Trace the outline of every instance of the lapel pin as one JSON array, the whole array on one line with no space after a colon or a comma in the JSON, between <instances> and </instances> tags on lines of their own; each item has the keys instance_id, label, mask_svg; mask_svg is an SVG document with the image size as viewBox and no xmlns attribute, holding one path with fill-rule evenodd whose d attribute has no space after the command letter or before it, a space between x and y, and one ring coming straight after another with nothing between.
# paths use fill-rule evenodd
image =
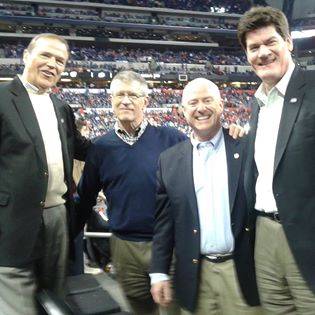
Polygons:
<instances>
[{"instance_id":1,"label":"lapel pin","mask_svg":"<svg viewBox=\"0 0 315 315\"><path fill-rule=\"evenodd\" d=\"M60 123L64 123L64 119L62 117L60 121L62 122Z\"/></svg>"},{"instance_id":2,"label":"lapel pin","mask_svg":"<svg viewBox=\"0 0 315 315\"><path fill-rule=\"evenodd\" d=\"M297 98L291 98L290 101L290 103L296 103L297 102Z\"/></svg>"},{"instance_id":3,"label":"lapel pin","mask_svg":"<svg viewBox=\"0 0 315 315\"><path fill-rule=\"evenodd\" d=\"M237 159L239 158L239 153L234 153L234 158Z\"/></svg>"}]
</instances>

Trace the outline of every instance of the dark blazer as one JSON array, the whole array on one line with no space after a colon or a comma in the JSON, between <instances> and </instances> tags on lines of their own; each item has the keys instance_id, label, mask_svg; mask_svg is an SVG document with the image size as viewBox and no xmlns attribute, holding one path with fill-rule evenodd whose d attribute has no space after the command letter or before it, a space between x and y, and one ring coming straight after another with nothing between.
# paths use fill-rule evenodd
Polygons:
<instances>
[{"instance_id":1,"label":"dark blazer","mask_svg":"<svg viewBox=\"0 0 315 315\"><path fill-rule=\"evenodd\" d=\"M175 277L174 282L176 295L180 305L191 311L195 310L200 272L200 231L198 211L193 179L192 147L190 139L169 149L161 154L159 163L158 176L157 206L155 230L153 241L152 263L150 273L168 273L172 257L173 248L175 255ZM253 258L253 246L250 242L250 231L246 228L247 216L247 211L243 188L243 172L242 168L244 153L243 141L233 139L224 132L228 170L229 192L232 231L235 239L235 253L234 257L236 269L241 289L245 298L250 305L258 305L259 301L255 279L255 274Z\"/></svg>"},{"instance_id":2,"label":"dark blazer","mask_svg":"<svg viewBox=\"0 0 315 315\"><path fill-rule=\"evenodd\" d=\"M19 79L15 78L12 82L0 85L0 266L22 266L30 263L33 259L32 254L41 223L44 204L49 176L43 141L35 113L26 90ZM71 108L52 95L51 98L54 104L62 146L65 177L68 190L65 196L69 219L72 206L72 200L70 192L72 181L73 158L83 160L90 142L81 137L74 124L74 117Z\"/></svg>"},{"instance_id":3,"label":"dark blazer","mask_svg":"<svg viewBox=\"0 0 315 315\"><path fill-rule=\"evenodd\" d=\"M273 192L286 237L302 275L315 294L315 71L311 72L303 71L297 65L291 78L286 92L278 134L275 156L273 178ZM246 194L250 211L255 208L255 185L258 174L254 158L254 150L259 108L256 101L253 105L253 110L250 125L248 158L246 162L245 183ZM252 224L255 219L253 215Z\"/></svg>"}]
</instances>

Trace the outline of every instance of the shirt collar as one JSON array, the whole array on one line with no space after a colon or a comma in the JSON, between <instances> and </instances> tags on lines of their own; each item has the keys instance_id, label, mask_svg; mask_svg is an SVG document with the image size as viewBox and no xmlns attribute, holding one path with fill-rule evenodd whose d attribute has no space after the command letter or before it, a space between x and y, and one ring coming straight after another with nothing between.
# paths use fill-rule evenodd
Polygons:
<instances>
[{"instance_id":1,"label":"shirt collar","mask_svg":"<svg viewBox=\"0 0 315 315\"><path fill-rule=\"evenodd\" d=\"M141 135L144 131L148 124L147 120L143 120L136 130L135 131L135 135L131 135L120 126L118 121L117 120L114 126L116 133L126 136L130 138L136 138Z\"/></svg>"},{"instance_id":2,"label":"shirt collar","mask_svg":"<svg viewBox=\"0 0 315 315\"><path fill-rule=\"evenodd\" d=\"M255 93L255 96L258 101L258 103L260 107L265 105L266 103L266 99L270 93L276 89L283 96L285 95L290 79L294 70L295 66L294 62L290 62L288 69L280 81L269 91L268 95L266 94L263 83L261 83L259 87Z\"/></svg>"},{"instance_id":3,"label":"shirt collar","mask_svg":"<svg viewBox=\"0 0 315 315\"><path fill-rule=\"evenodd\" d=\"M213 149L217 149L217 148L219 145L223 136L223 132L221 127L219 130L213 138L209 140L205 141L200 141L194 138L193 131L190 136L190 140L194 148L198 150L199 149L203 147L211 146Z\"/></svg>"},{"instance_id":4,"label":"shirt collar","mask_svg":"<svg viewBox=\"0 0 315 315\"><path fill-rule=\"evenodd\" d=\"M26 90L30 93L40 95L49 95L47 94L51 93L51 89L49 89L46 91L41 91L35 86L28 82L23 76L24 75L18 75L19 78Z\"/></svg>"}]
</instances>

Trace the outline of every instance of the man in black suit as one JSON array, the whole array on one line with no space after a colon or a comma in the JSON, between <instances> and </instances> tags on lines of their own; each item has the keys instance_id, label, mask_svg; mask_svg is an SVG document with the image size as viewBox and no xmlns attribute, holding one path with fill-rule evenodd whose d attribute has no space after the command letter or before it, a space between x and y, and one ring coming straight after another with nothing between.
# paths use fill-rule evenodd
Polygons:
<instances>
[{"instance_id":1,"label":"man in black suit","mask_svg":"<svg viewBox=\"0 0 315 315\"><path fill-rule=\"evenodd\" d=\"M199 78L189 82L183 91L182 103L185 117L193 132L190 139L174 146L161 154L158 171L157 210L154 235L151 271L151 290L154 300L161 305L167 305L171 299L171 290L168 276L173 250L175 255L175 274L174 281L176 296L181 306L194 314L202 315L221 314L229 315L260 314L260 307L253 307L259 304L255 276L252 247L248 240L250 232L246 227L247 210L243 187L243 173L244 141L234 140L221 126L221 117L223 110L223 104L218 87L207 79Z\"/></svg>"},{"instance_id":2,"label":"man in black suit","mask_svg":"<svg viewBox=\"0 0 315 315\"><path fill-rule=\"evenodd\" d=\"M255 258L258 288L263 307L267 314L315 314L315 195L314 191L315 163L315 87L314 74L302 70L292 60L291 53L293 46L286 17L280 10L269 7L258 7L250 10L241 18L238 28L238 36L241 44L253 69L263 82L255 94L250 124L249 149L245 175L245 189L253 219L257 217L256 232Z\"/></svg>"},{"instance_id":3,"label":"man in black suit","mask_svg":"<svg viewBox=\"0 0 315 315\"><path fill-rule=\"evenodd\" d=\"M84 159L89 143L86 139L80 136L75 127L72 109L50 94L50 90L59 80L69 56L68 44L62 37L52 34L42 34L33 38L23 55L25 66L23 75L0 87L0 260L0 311L2 315L30 315L37 314L35 299L36 291L43 288L51 290L62 297L68 254L68 222L72 208L71 189L73 158Z\"/></svg>"}]
</instances>

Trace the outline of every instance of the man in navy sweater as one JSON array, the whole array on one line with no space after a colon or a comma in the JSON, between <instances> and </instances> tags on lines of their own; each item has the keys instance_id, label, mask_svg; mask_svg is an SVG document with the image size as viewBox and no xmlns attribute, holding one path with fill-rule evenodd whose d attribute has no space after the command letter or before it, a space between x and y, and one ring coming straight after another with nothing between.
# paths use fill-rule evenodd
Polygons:
<instances>
[{"instance_id":1,"label":"man in navy sweater","mask_svg":"<svg viewBox=\"0 0 315 315\"><path fill-rule=\"evenodd\" d=\"M119 282L135 315L159 314L159 310L152 298L150 292L150 280L148 272L151 254L155 208L156 175L158 159L161 152L187 138L184 134L173 128L151 126L144 118L144 111L148 103L148 86L144 79L137 73L130 71L122 71L113 78L110 88L112 97L112 106L117 122L114 129L93 143L88 155L78 191L80 198L79 213L82 226L91 213L99 191L103 190L108 202L108 211L110 226L112 232L111 247L113 260ZM175 307L166 310L166 314L173 314L177 312Z\"/></svg>"}]
</instances>

